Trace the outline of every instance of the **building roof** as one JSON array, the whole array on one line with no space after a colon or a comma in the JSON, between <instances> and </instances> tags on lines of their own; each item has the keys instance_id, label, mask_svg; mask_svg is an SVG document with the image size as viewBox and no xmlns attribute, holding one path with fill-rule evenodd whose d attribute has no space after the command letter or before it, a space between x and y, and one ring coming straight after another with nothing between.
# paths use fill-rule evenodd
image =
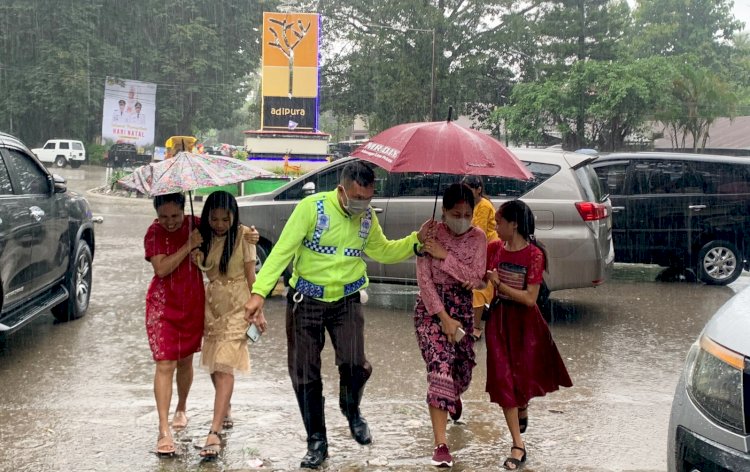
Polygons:
<instances>
[{"instance_id":1,"label":"building roof","mask_svg":"<svg viewBox=\"0 0 750 472\"><path fill-rule=\"evenodd\" d=\"M709 136L705 146L706 149L733 149L750 150L750 116L740 116L733 119L727 118L720 118L716 119L709 129ZM664 129L662 125L657 123L654 128L654 131L661 132L663 128L664 137L654 140L654 149L673 149L672 138L673 134L669 128ZM685 137L684 148L692 149L693 145L693 137L689 134ZM683 148L682 141L682 135L680 135L677 142L679 147Z\"/></svg>"}]
</instances>

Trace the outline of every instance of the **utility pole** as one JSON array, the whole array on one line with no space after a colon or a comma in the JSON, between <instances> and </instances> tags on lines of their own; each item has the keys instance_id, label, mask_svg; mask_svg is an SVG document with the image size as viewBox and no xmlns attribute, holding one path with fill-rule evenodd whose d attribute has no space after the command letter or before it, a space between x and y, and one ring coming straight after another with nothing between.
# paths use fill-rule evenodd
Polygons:
<instances>
[{"instance_id":1,"label":"utility pole","mask_svg":"<svg viewBox=\"0 0 750 472\"><path fill-rule=\"evenodd\" d=\"M408 31L424 32L431 33L432 37L431 71L430 103L429 112L429 117L430 121L435 121L436 117L435 113L436 113L435 107L437 99L436 82L436 28L427 29L400 27L400 28L387 25L373 24L365 24L366 26L378 28L389 29L403 32Z\"/></svg>"}]
</instances>

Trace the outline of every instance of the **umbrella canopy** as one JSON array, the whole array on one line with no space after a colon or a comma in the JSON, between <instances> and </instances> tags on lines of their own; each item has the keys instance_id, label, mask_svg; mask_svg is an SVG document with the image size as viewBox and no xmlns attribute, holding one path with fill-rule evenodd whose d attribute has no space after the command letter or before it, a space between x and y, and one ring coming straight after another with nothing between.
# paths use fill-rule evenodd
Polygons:
<instances>
[{"instance_id":1,"label":"umbrella canopy","mask_svg":"<svg viewBox=\"0 0 750 472\"><path fill-rule=\"evenodd\" d=\"M355 150L351 155L372 163L390 172L410 172L510 177L524 180L534 177L520 160L496 139L477 131L461 127L449 121L400 124L383 131Z\"/></svg>"},{"instance_id":2,"label":"umbrella canopy","mask_svg":"<svg viewBox=\"0 0 750 472\"><path fill-rule=\"evenodd\" d=\"M152 196L193 190L199 188L227 185L260 177L274 177L273 173L252 165L244 161L226 157L202 155L189 152L180 152L173 158L139 167L131 174L117 181L125 187Z\"/></svg>"}]
</instances>

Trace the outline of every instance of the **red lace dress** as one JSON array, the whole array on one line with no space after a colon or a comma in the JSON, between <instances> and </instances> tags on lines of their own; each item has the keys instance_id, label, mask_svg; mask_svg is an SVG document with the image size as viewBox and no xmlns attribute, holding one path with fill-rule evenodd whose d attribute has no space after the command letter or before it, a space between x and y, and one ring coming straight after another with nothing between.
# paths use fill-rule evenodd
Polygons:
<instances>
[{"instance_id":1,"label":"red lace dress","mask_svg":"<svg viewBox=\"0 0 750 472\"><path fill-rule=\"evenodd\" d=\"M146 297L146 330L154 361L167 360L180 360L200 350L204 326L204 310L205 296L202 273L191 261L187 256L174 271L165 277L153 276ZM174 232L168 232L155 220L148 229L144 239L145 259L150 262L151 257L161 254L168 255L175 253L187 242L190 232L199 225L199 218L186 216L180 229Z\"/></svg>"},{"instance_id":2,"label":"red lace dress","mask_svg":"<svg viewBox=\"0 0 750 472\"><path fill-rule=\"evenodd\" d=\"M550 332L549 328L536 305L530 307L509 300L496 297L485 331L487 351L487 382L486 389L492 402L507 408L526 406L531 398L558 390L560 386L571 387L572 382ZM488 245L487 270L497 269L503 281L512 287L522 289L529 285L542 284L544 264L544 253L532 243L518 251L509 251L504 248L502 241L494 241Z\"/></svg>"}]
</instances>

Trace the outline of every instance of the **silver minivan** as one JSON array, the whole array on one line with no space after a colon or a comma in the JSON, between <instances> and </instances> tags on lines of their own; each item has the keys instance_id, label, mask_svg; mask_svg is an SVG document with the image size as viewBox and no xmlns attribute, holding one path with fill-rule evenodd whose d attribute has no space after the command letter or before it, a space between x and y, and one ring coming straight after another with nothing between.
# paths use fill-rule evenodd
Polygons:
<instances>
[{"instance_id":1,"label":"silver minivan","mask_svg":"<svg viewBox=\"0 0 750 472\"><path fill-rule=\"evenodd\" d=\"M707 323L698 339L690 349L673 400L668 433L668 472L722 472L750 470L750 287L747 287L724 304Z\"/></svg>"},{"instance_id":2,"label":"silver minivan","mask_svg":"<svg viewBox=\"0 0 750 472\"><path fill-rule=\"evenodd\" d=\"M612 238L611 205L606 195L602 194L597 177L590 164L596 156L573 153L525 149L512 150L534 176L529 182L509 178L485 177L485 192L497 207L505 200L522 198L534 212L536 223L536 236L546 247L549 257L543 296L555 290L596 286L607 280L614 262L614 252ZM388 173L376 167L376 193L371 205L377 214L386 236L391 239L400 238L415 230L433 214L436 194L441 195L448 185L461 180L462 176L415 173ZM271 192L238 198L242 223L255 225L261 235L258 251L260 265L277 240L294 207L301 198L315 192L333 190L338 184L341 171L351 157L335 161L309 173ZM400 283L416 283L415 262L413 258L401 263L386 265L368 259L368 275L371 282Z\"/></svg>"}]
</instances>

